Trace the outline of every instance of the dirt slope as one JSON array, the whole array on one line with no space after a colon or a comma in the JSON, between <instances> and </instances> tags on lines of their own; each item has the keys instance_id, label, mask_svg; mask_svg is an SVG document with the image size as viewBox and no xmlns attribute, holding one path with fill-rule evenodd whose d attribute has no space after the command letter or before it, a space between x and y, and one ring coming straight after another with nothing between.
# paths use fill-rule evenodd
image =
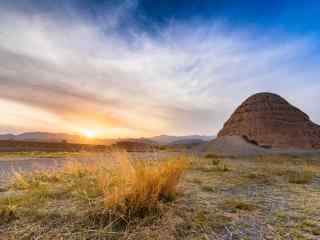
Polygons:
<instances>
[{"instance_id":1,"label":"dirt slope","mask_svg":"<svg viewBox=\"0 0 320 240\"><path fill-rule=\"evenodd\" d=\"M213 140L203 145L198 149L201 151L207 153L212 153L220 155L241 156L260 155L269 154L273 152L271 150L260 147L248 142L242 137L238 136L224 136L226 137L221 137Z\"/></svg>"}]
</instances>

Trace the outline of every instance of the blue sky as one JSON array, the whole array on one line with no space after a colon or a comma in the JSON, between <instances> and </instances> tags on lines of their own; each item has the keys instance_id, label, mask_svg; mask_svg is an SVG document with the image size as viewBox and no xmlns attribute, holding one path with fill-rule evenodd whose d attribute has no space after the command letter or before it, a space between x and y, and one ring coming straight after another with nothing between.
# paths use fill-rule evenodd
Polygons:
<instances>
[{"instance_id":1,"label":"blue sky","mask_svg":"<svg viewBox=\"0 0 320 240\"><path fill-rule=\"evenodd\" d=\"M114 0L110 1L51 1L5 0L0 2L0 112L3 117L0 121L0 132L47 131L80 133L88 129L95 131L102 137L150 136L165 133L182 135L195 133L211 135L216 134L237 105L247 97L257 92L266 91L278 93L303 110L316 122L320 123L320 113L317 104L320 100L320 81L316 78L319 74L320 3L316 1L242 1L238 0L222 1L197 0L189 1Z\"/></svg>"},{"instance_id":2,"label":"blue sky","mask_svg":"<svg viewBox=\"0 0 320 240\"><path fill-rule=\"evenodd\" d=\"M172 0L153 1L153 0L87 0L63 0L51 1L45 0L41 1L29 0L4 0L2 4L14 8L23 8L24 11L35 12L48 12L57 11L66 14L72 12L86 18L90 18L93 20L98 20L104 15L121 8L125 5L132 7L132 19L146 30L152 25L165 26L171 21L188 21L196 19L207 21L211 21L215 19L222 19L234 27L249 26L267 30L281 29L289 33L319 33L319 25L320 3L316 0L300 1L302 0L271 0L267 1L251 0L196 0L192 1ZM131 27L129 22L127 22L129 28Z\"/></svg>"}]
</instances>

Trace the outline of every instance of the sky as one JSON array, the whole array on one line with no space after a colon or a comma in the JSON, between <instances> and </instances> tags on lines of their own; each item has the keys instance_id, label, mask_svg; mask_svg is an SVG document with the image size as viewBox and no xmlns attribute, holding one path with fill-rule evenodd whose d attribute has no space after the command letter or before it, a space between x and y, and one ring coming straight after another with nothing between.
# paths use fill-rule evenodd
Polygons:
<instances>
[{"instance_id":1,"label":"sky","mask_svg":"<svg viewBox=\"0 0 320 240\"><path fill-rule=\"evenodd\" d=\"M0 133L19 133L30 131L62 132L79 134L90 131L95 132L98 137L145 137L163 134L185 135L190 134L215 135L238 105L252 94L259 92L272 92L280 95L307 113L314 122L320 123L320 81L318 77L320 73L320 2L315 0L303 1L271 0L267 1L215 0L170 0L112 0L106 1L90 0L41 0L1 0L0 8Z\"/></svg>"}]
</instances>

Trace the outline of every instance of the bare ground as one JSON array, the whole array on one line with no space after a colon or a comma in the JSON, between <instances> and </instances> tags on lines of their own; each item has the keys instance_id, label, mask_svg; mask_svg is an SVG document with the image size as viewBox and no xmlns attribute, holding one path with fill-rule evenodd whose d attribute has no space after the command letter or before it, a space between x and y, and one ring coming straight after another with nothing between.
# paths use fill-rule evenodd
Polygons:
<instances>
[{"instance_id":1,"label":"bare ground","mask_svg":"<svg viewBox=\"0 0 320 240\"><path fill-rule=\"evenodd\" d=\"M200 152L212 153L217 154L224 156L248 156L269 155L289 154L302 155L319 155L320 151L318 150L289 149L284 149L264 148L249 142L240 136L227 136L223 137L220 137L210 141L197 147Z\"/></svg>"},{"instance_id":2,"label":"bare ground","mask_svg":"<svg viewBox=\"0 0 320 240\"><path fill-rule=\"evenodd\" d=\"M36 239L31 236L37 236L37 239L55 239L58 235L60 239L181 239L187 240L196 239L213 240L228 239L233 240L292 239L299 240L303 239L314 240L320 240L320 156L293 157L287 156L272 156L244 158L216 158L200 159L188 156L191 165L180 185L180 194L173 203L164 204L161 214L140 219L132 223L125 229L120 229L111 233L102 233L93 237L88 232L96 229L80 229L75 232L76 227L70 228L64 224L74 225L82 223L76 217L80 209L74 209L71 201L59 201L43 206L42 213L49 215L53 213L54 217L16 219L8 223L0 223L0 232L4 238L17 239ZM61 216L69 216L70 220L61 219ZM144 156L146 160L152 156ZM46 210L49 206L53 209Z\"/></svg>"}]
</instances>

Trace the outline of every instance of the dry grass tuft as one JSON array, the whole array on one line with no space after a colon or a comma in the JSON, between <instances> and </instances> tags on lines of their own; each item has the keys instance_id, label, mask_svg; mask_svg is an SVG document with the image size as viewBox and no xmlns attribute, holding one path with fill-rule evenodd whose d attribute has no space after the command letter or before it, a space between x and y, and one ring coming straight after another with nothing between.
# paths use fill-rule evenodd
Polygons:
<instances>
[{"instance_id":1,"label":"dry grass tuft","mask_svg":"<svg viewBox=\"0 0 320 240\"><path fill-rule=\"evenodd\" d=\"M308 156L281 155L280 155L273 155L269 156L264 156L258 157L254 160L251 160L252 164L256 164L254 170L246 175L249 178L253 180L259 181L263 183L263 179L267 181L271 180L270 184L271 183L280 183L284 181L288 183L295 184L308 184L312 183L313 179L319 174L320 168L319 160L317 156L308 155Z\"/></svg>"},{"instance_id":2,"label":"dry grass tuft","mask_svg":"<svg viewBox=\"0 0 320 240\"><path fill-rule=\"evenodd\" d=\"M210 154L208 159L208 157L204 158L202 158L191 161L191 169L200 171L205 172L227 172L233 170L222 160L224 159L218 158L213 158L209 157L211 156Z\"/></svg>"},{"instance_id":3,"label":"dry grass tuft","mask_svg":"<svg viewBox=\"0 0 320 240\"><path fill-rule=\"evenodd\" d=\"M186 167L186 163L182 159L177 159L173 161L166 161L155 164L151 162L138 162L133 165L128 161L121 160L119 170L112 179L104 176L100 176L98 181L103 191L105 207L111 210L112 214L118 215L119 214L124 215L129 217L134 216L142 217L149 213L157 210L159 205L159 201L164 200L164 201L173 200L176 195L177 186L182 175Z\"/></svg>"},{"instance_id":4,"label":"dry grass tuft","mask_svg":"<svg viewBox=\"0 0 320 240\"><path fill-rule=\"evenodd\" d=\"M160 202L173 200L176 196L178 183L186 167L186 161L180 158L171 159L164 161L130 161L128 155L124 152L118 152L113 154L114 162L104 161L85 163L77 162L67 163L61 170L55 171L39 171L28 175L16 173L13 180L12 188L15 190L20 190L24 192L23 196L15 200L17 207L49 202L53 200L68 199L77 199L86 204L88 204L88 208L102 212L106 214L104 217L111 219L115 217L121 218L127 221L135 217L143 217L158 211ZM93 216L101 216L101 214L93 214ZM9 206L4 206L3 209L8 209Z\"/></svg>"},{"instance_id":5,"label":"dry grass tuft","mask_svg":"<svg viewBox=\"0 0 320 240\"><path fill-rule=\"evenodd\" d=\"M16 212L17 206L11 203L11 202L7 202L9 203L4 207L1 207L0 210L0 216L1 220L0 223L7 223L15 219L16 217Z\"/></svg>"},{"instance_id":6,"label":"dry grass tuft","mask_svg":"<svg viewBox=\"0 0 320 240\"><path fill-rule=\"evenodd\" d=\"M315 175L313 169L307 166L303 166L302 168L296 171L292 171L288 173L288 179L289 183L300 184L307 184L311 183Z\"/></svg>"},{"instance_id":7,"label":"dry grass tuft","mask_svg":"<svg viewBox=\"0 0 320 240\"><path fill-rule=\"evenodd\" d=\"M229 198L231 199L227 199L223 202L222 207L229 210L233 212L238 210L247 211L253 211L257 209L257 206L254 204L248 201L240 199L234 198Z\"/></svg>"}]
</instances>

